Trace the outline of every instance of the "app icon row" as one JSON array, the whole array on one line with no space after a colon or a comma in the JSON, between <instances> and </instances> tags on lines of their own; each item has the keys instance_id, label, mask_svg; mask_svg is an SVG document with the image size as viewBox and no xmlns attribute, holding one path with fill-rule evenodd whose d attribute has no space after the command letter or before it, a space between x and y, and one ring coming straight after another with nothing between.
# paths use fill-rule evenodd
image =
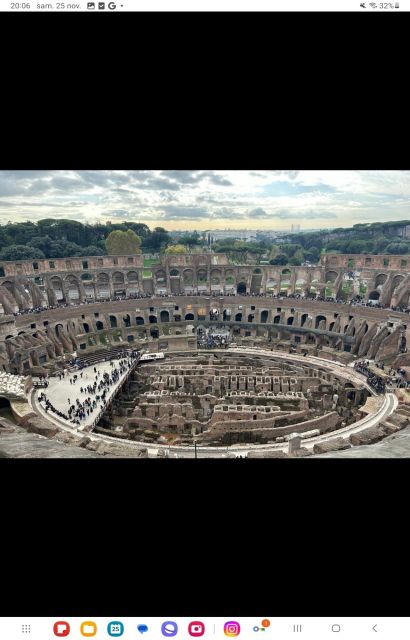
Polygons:
<instances>
[{"instance_id":1,"label":"app icon row","mask_svg":"<svg viewBox=\"0 0 410 640\"><path fill-rule=\"evenodd\" d=\"M163 636L169 638L174 637L178 634L179 628L177 622L169 620L161 623L161 632ZM187 630L188 634L192 637L202 637L205 633L205 624L201 621L192 621L188 623ZM97 633L97 624L93 621L88 620L82 622L80 626L80 632L83 637L94 637ZM54 623L53 628L55 636L60 637L67 637L70 633L71 628L69 622L61 620ZM232 620L224 623L224 635L231 638L238 636L241 630L240 623ZM107 632L110 637L119 637L123 635L124 631L124 624L120 621L110 621L107 626ZM260 624L253 627L253 631L265 631L270 625L269 619L263 619ZM148 625L144 624L138 624L136 629L141 635L149 631Z\"/></svg>"}]
</instances>

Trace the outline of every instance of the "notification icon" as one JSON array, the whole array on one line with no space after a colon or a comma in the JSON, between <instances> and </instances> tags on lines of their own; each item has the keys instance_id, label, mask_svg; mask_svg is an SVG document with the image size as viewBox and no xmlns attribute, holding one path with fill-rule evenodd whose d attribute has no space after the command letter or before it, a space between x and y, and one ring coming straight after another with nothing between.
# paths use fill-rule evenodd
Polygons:
<instances>
[{"instance_id":1,"label":"notification icon","mask_svg":"<svg viewBox=\"0 0 410 640\"><path fill-rule=\"evenodd\" d=\"M192 621L194 622L190 622L188 628L188 632L191 636L195 637L199 637L203 635L205 631L205 626L203 622L197 621Z\"/></svg>"},{"instance_id":2,"label":"notification icon","mask_svg":"<svg viewBox=\"0 0 410 640\"><path fill-rule=\"evenodd\" d=\"M56 636L61 637L65 637L69 635L70 631L70 626L68 622L64 621L58 621L54 623L53 627L53 631Z\"/></svg>"}]
</instances>

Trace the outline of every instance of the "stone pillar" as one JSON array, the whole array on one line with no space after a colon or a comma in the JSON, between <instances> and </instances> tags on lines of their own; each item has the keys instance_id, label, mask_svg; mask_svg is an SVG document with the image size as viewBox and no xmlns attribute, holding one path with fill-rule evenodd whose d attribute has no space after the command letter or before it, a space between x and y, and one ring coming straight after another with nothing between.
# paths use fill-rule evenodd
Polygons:
<instances>
[{"instance_id":1,"label":"stone pillar","mask_svg":"<svg viewBox=\"0 0 410 640\"><path fill-rule=\"evenodd\" d=\"M114 287L112 279L112 275L110 272L109 277L109 281L110 299L112 300L114 297Z\"/></svg>"},{"instance_id":2,"label":"stone pillar","mask_svg":"<svg viewBox=\"0 0 410 640\"><path fill-rule=\"evenodd\" d=\"M288 453L290 456L294 455L294 452L300 448L301 443L302 439L299 434L295 433L291 433L289 437L288 446Z\"/></svg>"}]
</instances>

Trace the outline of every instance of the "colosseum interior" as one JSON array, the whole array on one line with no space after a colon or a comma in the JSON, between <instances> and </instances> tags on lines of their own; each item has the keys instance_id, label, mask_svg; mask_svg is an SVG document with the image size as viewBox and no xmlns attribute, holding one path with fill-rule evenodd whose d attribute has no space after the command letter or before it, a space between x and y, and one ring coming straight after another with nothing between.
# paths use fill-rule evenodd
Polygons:
<instances>
[{"instance_id":1,"label":"colosseum interior","mask_svg":"<svg viewBox=\"0 0 410 640\"><path fill-rule=\"evenodd\" d=\"M156 265L145 268L142 255L75 258L0 263L0 402L3 412L0 422L0 456L109 457L228 457L408 456L407 426L410 422L406 385L410 377L410 362L408 351L410 275L407 256L324 255L316 267L288 267L265 265L232 266L224 254L207 254L161 256ZM76 421L79 397L83 403L87 394L78 390L87 372L95 376L103 398L93 388L87 414ZM74 388L76 399L68 407L57 406L58 391Z\"/></svg>"}]
</instances>

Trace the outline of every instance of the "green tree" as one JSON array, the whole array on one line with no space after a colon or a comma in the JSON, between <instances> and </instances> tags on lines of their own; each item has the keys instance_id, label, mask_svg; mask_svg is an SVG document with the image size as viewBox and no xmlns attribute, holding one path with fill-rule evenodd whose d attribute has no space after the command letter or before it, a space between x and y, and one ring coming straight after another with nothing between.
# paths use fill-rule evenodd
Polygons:
<instances>
[{"instance_id":1,"label":"green tree","mask_svg":"<svg viewBox=\"0 0 410 640\"><path fill-rule=\"evenodd\" d=\"M279 254L269 261L270 264L275 265L284 265L288 264L288 259L287 255L283 254Z\"/></svg>"},{"instance_id":2,"label":"green tree","mask_svg":"<svg viewBox=\"0 0 410 640\"><path fill-rule=\"evenodd\" d=\"M128 255L140 253L141 240L133 230L129 229L126 231L116 230L111 232L108 236L105 242L106 248L109 255Z\"/></svg>"},{"instance_id":3,"label":"green tree","mask_svg":"<svg viewBox=\"0 0 410 640\"><path fill-rule=\"evenodd\" d=\"M35 248L25 245L11 245L11 246L3 248L0 254L0 259L7 261L22 260L37 259L41 259L45 258L45 254L39 249Z\"/></svg>"},{"instance_id":4,"label":"green tree","mask_svg":"<svg viewBox=\"0 0 410 640\"><path fill-rule=\"evenodd\" d=\"M187 253L187 251L186 247L180 244L175 244L177 245L172 245L166 248L165 253L168 254L183 254Z\"/></svg>"}]
</instances>

